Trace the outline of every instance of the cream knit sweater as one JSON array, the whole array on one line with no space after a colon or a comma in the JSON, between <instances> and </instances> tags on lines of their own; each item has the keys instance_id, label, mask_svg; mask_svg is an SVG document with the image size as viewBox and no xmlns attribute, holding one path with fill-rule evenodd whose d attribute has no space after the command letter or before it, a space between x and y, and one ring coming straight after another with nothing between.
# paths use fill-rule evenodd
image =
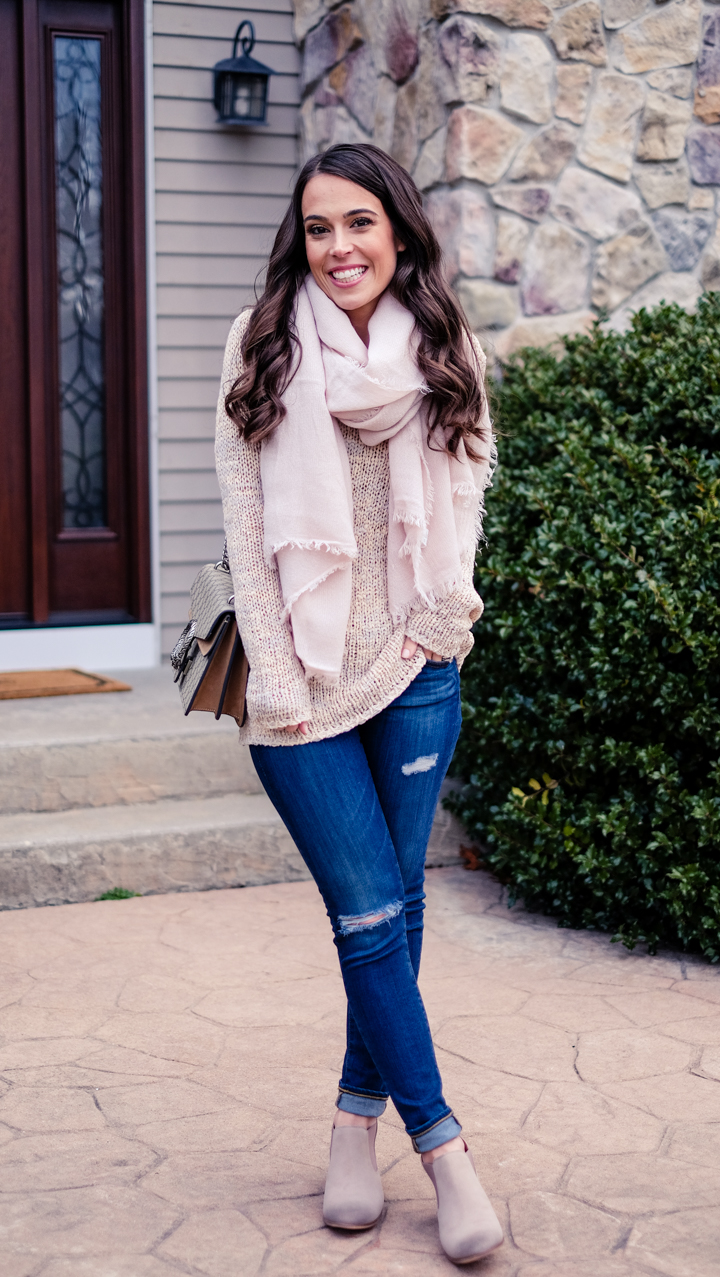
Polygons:
<instances>
[{"instance_id":1,"label":"cream knit sweater","mask_svg":"<svg viewBox=\"0 0 720 1277\"><path fill-rule=\"evenodd\" d=\"M343 427L351 472L357 557L352 566L352 603L339 685L329 686L307 678L295 653L289 625L280 619L283 608L278 572L265 563L263 551L263 506L259 446L242 442L236 425L224 411L224 397L242 370L241 342L250 316L249 310L236 319L227 342L217 416L216 465L222 498L238 626L250 664L246 724L239 729L243 743L292 746L341 734L373 717L403 692L425 663L422 647L462 662L474 643L469 628L481 614L483 604L473 587L473 557L463 563L467 584L447 597L436 610L417 610L403 626L395 626L388 612L386 568L389 495L389 471L387 443L371 447L360 442L356 429ZM402 660L401 649L405 633L421 646L411 660ZM282 731L285 725L309 722L308 736Z\"/></svg>"}]
</instances>

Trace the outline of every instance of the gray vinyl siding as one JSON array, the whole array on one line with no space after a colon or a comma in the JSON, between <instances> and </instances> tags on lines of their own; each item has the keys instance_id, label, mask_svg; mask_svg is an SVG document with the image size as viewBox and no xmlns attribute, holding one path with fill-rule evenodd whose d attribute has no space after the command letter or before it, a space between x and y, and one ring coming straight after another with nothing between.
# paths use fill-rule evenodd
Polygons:
<instances>
[{"instance_id":1,"label":"gray vinyl siding","mask_svg":"<svg viewBox=\"0 0 720 1277\"><path fill-rule=\"evenodd\" d=\"M213 457L214 417L225 341L234 317L254 298L254 286L287 203L297 165L297 143L299 58L292 36L292 9L289 0L261 0L248 10L224 3L167 3L156 0L153 6L154 116L159 438L159 504L162 652L167 655L187 617L189 587L198 567L220 555L222 544L222 515ZM268 125L260 130L233 130L217 125L212 100L212 65L230 55L234 30L244 17L254 22L257 41L253 55L278 72L270 79Z\"/></svg>"}]
</instances>

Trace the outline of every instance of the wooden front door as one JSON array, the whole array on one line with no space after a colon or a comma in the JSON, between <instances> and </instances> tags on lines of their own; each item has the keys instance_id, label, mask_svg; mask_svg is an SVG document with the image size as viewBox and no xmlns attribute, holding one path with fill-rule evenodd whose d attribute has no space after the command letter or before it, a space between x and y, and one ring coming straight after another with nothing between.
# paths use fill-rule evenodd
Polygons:
<instances>
[{"instance_id":1,"label":"wooden front door","mask_svg":"<svg viewBox=\"0 0 720 1277\"><path fill-rule=\"evenodd\" d=\"M4 333L0 348L0 430L4 463L0 467L0 628L150 620L146 338L145 334L143 0L0 0L0 300Z\"/></svg>"}]
</instances>

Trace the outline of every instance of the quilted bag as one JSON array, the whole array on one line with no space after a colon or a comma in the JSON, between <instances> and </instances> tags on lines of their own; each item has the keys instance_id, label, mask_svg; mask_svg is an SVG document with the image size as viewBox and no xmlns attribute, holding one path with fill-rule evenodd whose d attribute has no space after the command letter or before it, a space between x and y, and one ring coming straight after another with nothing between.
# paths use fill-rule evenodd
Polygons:
<instances>
[{"instance_id":1,"label":"quilted bag","mask_svg":"<svg viewBox=\"0 0 720 1277\"><path fill-rule=\"evenodd\" d=\"M191 587L190 618L171 653L171 661L185 714L193 710L211 711L218 720L222 714L231 715L242 725L246 715L246 690L249 667L235 618L233 586L228 561L226 544L221 561L201 567Z\"/></svg>"}]
</instances>

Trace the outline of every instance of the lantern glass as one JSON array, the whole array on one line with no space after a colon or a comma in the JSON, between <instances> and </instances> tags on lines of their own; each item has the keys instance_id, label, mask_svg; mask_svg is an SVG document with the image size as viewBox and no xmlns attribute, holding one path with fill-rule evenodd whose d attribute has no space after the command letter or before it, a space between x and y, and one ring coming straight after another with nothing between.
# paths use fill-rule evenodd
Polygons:
<instances>
[{"instance_id":1,"label":"lantern glass","mask_svg":"<svg viewBox=\"0 0 720 1277\"><path fill-rule=\"evenodd\" d=\"M264 75L233 75L234 87L234 98L232 114L239 119L265 119L265 104L267 80Z\"/></svg>"}]
</instances>

